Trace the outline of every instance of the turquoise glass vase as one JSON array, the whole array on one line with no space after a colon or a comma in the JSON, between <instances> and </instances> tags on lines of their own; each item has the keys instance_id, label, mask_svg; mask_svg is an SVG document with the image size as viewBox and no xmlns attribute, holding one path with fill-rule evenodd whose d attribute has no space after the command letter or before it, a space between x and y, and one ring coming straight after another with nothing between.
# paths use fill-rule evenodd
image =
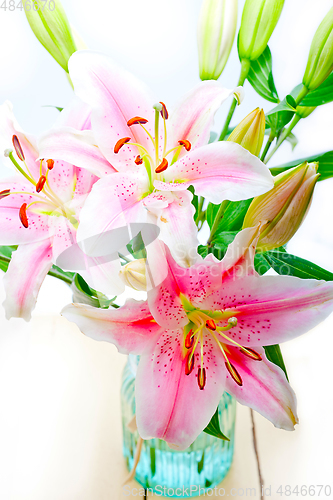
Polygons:
<instances>
[{"instance_id":1,"label":"turquoise glass vase","mask_svg":"<svg viewBox=\"0 0 333 500\"><path fill-rule=\"evenodd\" d=\"M163 440L155 439L147 440L143 442L140 460L136 469L135 479L146 489L150 488L155 494L172 497L185 498L202 494L218 485L225 477L232 463L234 448L234 434L236 407L236 401L228 393L224 393L218 407L219 411L221 431L229 438L229 442L212 436L202 432L190 447L184 451L171 450ZM121 394L123 438L123 453L129 470L132 470L138 438L138 431L132 432L127 425L132 421L135 414L135 379L139 356L129 356L123 372Z\"/></svg>"}]
</instances>

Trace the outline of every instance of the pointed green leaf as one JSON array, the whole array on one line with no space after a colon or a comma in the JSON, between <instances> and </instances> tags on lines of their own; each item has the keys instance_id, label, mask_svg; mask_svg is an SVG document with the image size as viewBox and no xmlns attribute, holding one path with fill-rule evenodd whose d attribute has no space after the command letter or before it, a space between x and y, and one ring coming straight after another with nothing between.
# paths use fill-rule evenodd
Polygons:
<instances>
[{"instance_id":1,"label":"pointed green leaf","mask_svg":"<svg viewBox=\"0 0 333 500\"><path fill-rule=\"evenodd\" d=\"M333 72L328 77L319 87L314 90L310 91L301 101L300 106L313 107L319 106L333 101ZM291 94L296 98L303 86L301 83L292 90Z\"/></svg>"},{"instance_id":2,"label":"pointed green leaf","mask_svg":"<svg viewBox=\"0 0 333 500\"><path fill-rule=\"evenodd\" d=\"M273 363L281 368L284 372L286 376L287 380L289 380L288 377L285 365L281 351L280 346L277 344L278 345L264 346L265 352L267 359Z\"/></svg>"},{"instance_id":3,"label":"pointed green leaf","mask_svg":"<svg viewBox=\"0 0 333 500\"><path fill-rule=\"evenodd\" d=\"M247 78L249 82L257 93L262 97L267 100L274 103L278 103L279 99L277 91L275 85L272 72L272 58L270 50L268 46L266 48L259 58L251 62L250 69Z\"/></svg>"},{"instance_id":4,"label":"pointed green leaf","mask_svg":"<svg viewBox=\"0 0 333 500\"><path fill-rule=\"evenodd\" d=\"M219 415L218 408L217 409L210 421L208 425L204 430L206 433L215 437L219 438L223 440L230 441L230 439L223 434L220 427Z\"/></svg>"},{"instance_id":5,"label":"pointed green leaf","mask_svg":"<svg viewBox=\"0 0 333 500\"><path fill-rule=\"evenodd\" d=\"M283 275L295 276L304 279L313 279L329 281L333 281L333 273L332 273L309 261L288 253L274 250L265 252L263 255L278 274Z\"/></svg>"},{"instance_id":6,"label":"pointed green leaf","mask_svg":"<svg viewBox=\"0 0 333 500\"><path fill-rule=\"evenodd\" d=\"M269 128L276 134L280 131L290 122L294 115L296 111L296 103L294 97L288 94L280 103L266 114L266 122Z\"/></svg>"}]
</instances>

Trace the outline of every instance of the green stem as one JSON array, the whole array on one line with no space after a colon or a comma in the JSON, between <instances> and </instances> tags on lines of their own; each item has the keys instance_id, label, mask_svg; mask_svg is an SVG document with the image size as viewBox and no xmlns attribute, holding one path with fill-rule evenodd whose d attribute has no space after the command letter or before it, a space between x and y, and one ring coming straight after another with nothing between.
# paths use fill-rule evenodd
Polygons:
<instances>
[{"instance_id":1,"label":"green stem","mask_svg":"<svg viewBox=\"0 0 333 500\"><path fill-rule=\"evenodd\" d=\"M197 216L195 222L197 226L201 219L202 215L202 209L204 202L204 197L200 197L199 200L198 205Z\"/></svg>"},{"instance_id":2,"label":"green stem","mask_svg":"<svg viewBox=\"0 0 333 500\"><path fill-rule=\"evenodd\" d=\"M277 142L275 146L265 161L266 164L272 157L282 144L285 140L290 134L293 129L300 120L301 118L302 117L296 114L290 124L288 128L284 130Z\"/></svg>"},{"instance_id":3,"label":"green stem","mask_svg":"<svg viewBox=\"0 0 333 500\"><path fill-rule=\"evenodd\" d=\"M72 284L72 280L63 275L59 273L54 269L51 269L48 273L48 275L59 279L70 285ZM0 256L0 260L9 264L11 260L11 259L4 256Z\"/></svg>"},{"instance_id":4,"label":"green stem","mask_svg":"<svg viewBox=\"0 0 333 500\"><path fill-rule=\"evenodd\" d=\"M307 87L303 86L300 92L295 100L296 102L296 106L298 106L306 95L309 93L309 89L308 91Z\"/></svg>"},{"instance_id":5,"label":"green stem","mask_svg":"<svg viewBox=\"0 0 333 500\"><path fill-rule=\"evenodd\" d=\"M236 98L234 98L230 108L229 111L227 118L220 136L219 141L225 140L224 139L227 134L229 126L230 123L236 107L237 102ZM241 62L241 71L239 79L237 86L242 86L244 83L246 79L250 69L251 64L249 60L244 58Z\"/></svg>"},{"instance_id":6,"label":"green stem","mask_svg":"<svg viewBox=\"0 0 333 500\"><path fill-rule=\"evenodd\" d=\"M213 225L210 232L210 235L207 242L207 246L210 247L212 246L212 242L219 225L219 224L222 219L224 215L224 213L229 203L229 200L224 200L221 204L216 215Z\"/></svg>"},{"instance_id":7,"label":"green stem","mask_svg":"<svg viewBox=\"0 0 333 500\"><path fill-rule=\"evenodd\" d=\"M264 150L260 159L262 160L260 161L264 161L270 147L275 138L275 134L271 132L266 143Z\"/></svg>"}]
</instances>

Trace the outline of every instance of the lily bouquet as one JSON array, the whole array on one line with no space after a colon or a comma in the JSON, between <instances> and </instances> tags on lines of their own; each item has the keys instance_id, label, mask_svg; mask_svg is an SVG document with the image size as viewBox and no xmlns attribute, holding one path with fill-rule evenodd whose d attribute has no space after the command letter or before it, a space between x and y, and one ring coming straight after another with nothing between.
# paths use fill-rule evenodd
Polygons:
<instances>
[{"instance_id":1,"label":"lily bouquet","mask_svg":"<svg viewBox=\"0 0 333 500\"><path fill-rule=\"evenodd\" d=\"M284 4L283 0L246 0L238 36L238 50L241 68L238 85L228 90L217 82L227 61L236 34L237 0L204 0L199 21L198 36L201 83L187 93L174 109L157 99L143 83L102 53L78 49L78 44L59 1L55 0L55 10L42 9L42 1L33 0L34 8L25 11L35 35L67 73L75 91L72 102L61 111L53 128L37 138L25 133L16 122L10 102L3 103L0 110L0 148L5 166L13 169L13 176L0 183L0 266L4 272L6 316L30 319L44 276L50 274L69 283L73 290L74 302L61 312L91 338L115 344L121 353L140 355L136 383L136 426L142 439L160 438L177 450L186 450L203 430L221 437L221 431L209 427L224 390L263 415L277 427L291 431L297 422L296 398L288 380L279 344L305 333L324 320L333 310L333 274L286 251L286 245L306 217L317 181L332 177L332 151L269 169L267 163L285 140L294 141L293 128L319 106L333 100L333 8L329 11L314 36L303 81L280 101L272 75L272 56L267 43L277 23ZM241 104L246 80L260 96L275 105L267 114L257 107L235 127L229 127L236 106ZM228 102L231 106L220 137L211 133L215 112ZM120 308L116 300L126 287L147 292L145 301L129 299Z\"/></svg>"}]
</instances>

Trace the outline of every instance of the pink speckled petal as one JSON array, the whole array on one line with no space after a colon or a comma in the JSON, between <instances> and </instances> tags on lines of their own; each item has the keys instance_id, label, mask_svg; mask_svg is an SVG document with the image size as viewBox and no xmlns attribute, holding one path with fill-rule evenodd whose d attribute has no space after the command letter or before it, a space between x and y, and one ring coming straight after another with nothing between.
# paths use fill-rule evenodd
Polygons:
<instances>
[{"instance_id":1,"label":"pink speckled petal","mask_svg":"<svg viewBox=\"0 0 333 500\"><path fill-rule=\"evenodd\" d=\"M203 196L212 203L218 204L225 200L236 201L245 199L265 193L273 187L273 178L268 169L259 159L237 144L229 142L218 142L193 150L169 167L164 173L165 183L156 180L154 184L157 189L170 191L185 189L189 184L193 185L198 196Z\"/></svg>"},{"instance_id":2,"label":"pink speckled petal","mask_svg":"<svg viewBox=\"0 0 333 500\"><path fill-rule=\"evenodd\" d=\"M87 169L90 172L100 177L107 175L116 171L104 156L100 150L96 145L96 141L91 131L85 130L80 132L68 127L64 127L60 129L53 129L42 136L39 141L40 157L48 159L49 158L56 160L62 160L78 167Z\"/></svg>"},{"instance_id":3,"label":"pink speckled petal","mask_svg":"<svg viewBox=\"0 0 333 500\"><path fill-rule=\"evenodd\" d=\"M120 353L129 354L141 354L152 347L160 334L160 326L155 323L151 315L147 303L142 301L140 302L130 299L121 308L99 309L88 305L78 304L72 304L65 307L62 312L62 315L72 322L76 323L80 330L86 335L98 341L104 341L112 343L116 346Z\"/></svg>"},{"instance_id":4,"label":"pink speckled petal","mask_svg":"<svg viewBox=\"0 0 333 500\"><path fill-rule=\"evenodd\" d=\"M92 126L98 145L109 162L119 171L137 170L134 160L139 153L138 149L134 146L124 146L118 154L114 154L114 146L119 139L125 137L132 137L132 142L139 143L148 148L149 152L152 152L152 144L149 138L140 125L127 126L127 121L135 116L139 116L148 119L146 127L154 136L154 111L152 106L156 102L146 86L132 75L117 65L108 57L100 53L91 51L78 51L69 59L69 70L74 86L77 95L92 107Z\"/></svg>"},{"instance_id":5,"label":"pink speckled petal","mask_svg":"<svg viewBox=\"0 0 333 500\"><path fill-rule=\"evenodd\" d=\"M277 366L269 361L266 357L264 349L259 347L255 349L262 357L262 361L255 361L242 354L239 349L232 347L228 347L227 355L231 363L235 366L243 381L243 385L239 387L227 372L226 391L232 395L241 403L252 408L269 420L277 427L286 430L294 430L294 425L298 423L295 393L289 384L283 371Z\"/></svg>"},{"instance_id":6,"label":"pink speckled petal","mask_svg":"<svg viewBox=\"0 0 333 500\"><path fill-rule=\"evenodd\" d=\"M155 241L147 247L147 257L149 268L149 275L152 279L154 286L148 292L148 300L151 311L154 317L158 323L167 328L177 328L187 324L188 320L179 295L183 294L194 306L199 307L202 302L208 294L220 288L221 284L221 263L212 255L207 256L205 260L200 261L191 267L187 268L178 265L172 257L168 248L160 241Z\"/></svg>"},{"instance_id":7,"label":"pink speckled petal","mask_svg":"<svg viewBox=\"0 0 333 500\"><path fill-rule=\"evenodd\" d=\"M185 375L185 354L183 344L184 340L182 330L165 330L150 351L141 356L136 377L136 419L140 436L145 439L154 438L165 439L173 449L185 450L208 424L217 407L224 390L226 373L222 353L216 353L210 337L205 341L205 366L207 379L204 389L200 391L197 380L197 374L199 359L199 354L195 354L195 367L190 375Z\"/></svg>"},{"instance_id":8,"label":"pink speckled petal","mask_svg":"<svg viewBox=\"0 0 333 500\"><path fill-rule=\"evenodd\" d=\"M306 280L288 276L248 276L239 279L229 280L218 291L211 294L202 304L203 309L223 309L231 316L235 316L239 323L226 333L230 338L245 346L257 346L277 344L294 338L308 331L324 320L333 311L333 283L314 280Z\"/></svg>"},{"instance_id":9,"label":"pink speckled petal","mask_svg":"<svg viewBox=\"0 0 333 500\"><path fill-rule=\"evenodd\" d=\"M156 192L151 194L144 199L144 205L156 218L156 223L160 230L159 238L169 246L172 255L179 264L185 266L189 266L195 263L198 259L197 248L199 243L197 237L197 227L193 219L195 209L191 202L193 195L187 190L179 192Z\"/></svg>"},{"instance_id":10,"label":"pink speckled petal","mask_svg":"<svg viewBox=\"0 0 333 500\"><path fill-rule=\"evenodd\" d=\"M224 101L233 94L234 90L226 89L222 87L215 81L206 81L199 84L186 95L184 97L182 101L171 114L168 124L169 135L168 140L169 149L178 145L178 140L189 140L193 149L208 143L210 132L216 112Z\"/></svg>"},{"instance_id":11,"label":"pink speckled petal","mask_svg":"<svg viewBox=\"0 0 333 500\"><path fill-rule=\"evenodd\" d=\"M145 176L136 176L131 177L119 173L115 173L100 180L94 185L86 201L80 214L80 223L77 235L79 242L85 242L84 247L84 251L89 255L100 256L108 254L108 249L113 240L117 243L117 240L122 236L116 231L112 233L113 230L129 227L130 223L142 223L146 222L147 212L142 203L142 199L148 188L147 180ZM119 250L129 242L130 238L125 241L120 245Z\"/></svg>"},{"instance_id":12,"label":"pink speckled petal","mask_svg":"<svg viewBox=\"0 0 333 500\"><path fill-rule=\"evenodd\" d=\"M23 203L28 204L37 199L32 191L35 187L28 183L21 183L14 179L6 179L0 183L0 191L10 189L12 194L0 200L0 245L13 245L29 243L46 239L51 235L48 223L48 216L43 214L38 214L33 211L37 207L47 209L47 205L33 205L27 212L29 225L26 229L22 224L19 217L19 210ZM15 194L15 192L20 192L23 191L32 194Z\"/></svg>"},{"instance_id":13,"label":"pink speckled petal","mask_svg":"<svg viewBox=\"0 0 333 500\"><path fill-rule=\"evenodd\" d=\"M35 307L39 290L52 264L52 257L51 240L47 239L40 242L22 245L13 253L12 258L7 271L3 279L6 294L6 298L3 304L6 314L6 318L18 317L28 321L30 320L32 311Z\"/></svg>"},{"instance_id":14,"label":"pink speckled petal","mask_svg":"<svg viewBox=\"0 0 333 500\"><path fill-rule=\"evenodd\" d=\"M254 260L257 242L260 236L260 224L259 226L244 229L237 234L233 242L229 245L226 253L221 262L222 278L223 283L229 279L234 279L253 274L256 274L254 267Z\"/></svg>"}]
</instances>

